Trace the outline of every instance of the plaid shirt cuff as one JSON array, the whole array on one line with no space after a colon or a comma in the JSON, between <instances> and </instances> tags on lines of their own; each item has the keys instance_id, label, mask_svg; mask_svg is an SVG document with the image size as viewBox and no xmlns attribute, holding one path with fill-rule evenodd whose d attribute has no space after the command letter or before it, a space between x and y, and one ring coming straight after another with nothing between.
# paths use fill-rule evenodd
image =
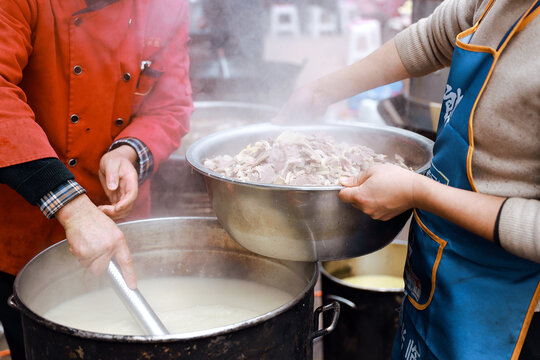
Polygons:
<instances>
[{"instance_id":1,"label":"plaid shirt cuff","mask_svg":"<svg viewBox=\"0 0 540 360\"><path fill-rule=\"evenodd\" d=\"M111 145L108 151L114 150L120 146L124 145L128 145L135 149L138 156L139 163L138 172L138 176L139 184L145 183L143 182L148 179L152 173L154 167L154 163L152 154L149 148L141 141L135 138L124 138L116 141Z\"/></svg>"},{"instance_id":2,"label":"plaid shirt cuff","mask_svg":"<svg viewBox=\"0 0 540 360\"><path fill-rule=\"evenodd\" d=\"M54 190L49 192L41 198L38 202L39 207L43 214L50 220L55 214L58 211L64 206L79 195L86 193L86 190L75 181L71 180L67 180L67 181L58 187Z\"/></svg>"}]
</instances>

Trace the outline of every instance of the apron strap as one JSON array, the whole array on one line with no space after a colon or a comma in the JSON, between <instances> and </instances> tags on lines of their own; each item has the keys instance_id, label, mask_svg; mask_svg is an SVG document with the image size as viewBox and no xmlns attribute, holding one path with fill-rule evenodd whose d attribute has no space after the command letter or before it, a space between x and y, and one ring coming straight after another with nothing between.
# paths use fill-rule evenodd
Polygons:
<instances>
[{"instance_id":1,"label":"apron strap","mask_svg":"<svg viewBox=\"0 0 540 360\"><path fill-rule=\"evenodd\" d=\"M480 23L485 17L493 5L495 1L496 0L491 0L486 7L482 13L479 19L475 24L476 26L480 24Z\"/></svg>"},{"instance_id":2,"label":"apron strap","mask_svg":"<svg viewBox=\"0 0 540 360\"><path fill-rule=\"evenodd\" d=\"M497 48L497 52L500 49L505 47L509 38L522 30L540 13L540 0L537 0L528 10L524 12L524 13L513 25L506 33Z\"/></svg>"},{"instance_id":3,"label":"apron strap","mask_svg":"<svg viewBox=\"0 0 540 360\"><path fill-rule=\"evenodd\" d=\"M518 26L517 32L518 32L524 29L539 13L540 15L540 3L538 0L537 2L534 7L533 7L520 26Z\"/></svg>"}]
</instances>

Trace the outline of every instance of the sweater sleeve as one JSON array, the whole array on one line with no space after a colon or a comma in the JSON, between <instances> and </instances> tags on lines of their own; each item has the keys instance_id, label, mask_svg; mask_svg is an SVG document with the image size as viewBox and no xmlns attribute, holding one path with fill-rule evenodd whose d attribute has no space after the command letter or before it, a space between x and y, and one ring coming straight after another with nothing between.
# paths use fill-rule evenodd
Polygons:
<instances>
[{"instance_id":1,"label":"sweater sleeve","mask_svg":"<svg viewBox=\"0 0 540 360\"><path fill-rule=\"evenodd\" d=\"M501 211L498 230L501 246L509 252L521 257L540 263L540 200L517 198L510 198L505 203Z\"/></svg>"},{"instance_id":2,"label":"sweater sleeve","mask_svg":"<svg viewBox=\"0 0 540 360\"><path fill-rule=\"evenodd\" d=\"M70 171L58 158L45 158L5 167L0 167L0 183L5 183L20 194L32 205L36 205L43 196L61 184L74 179L74 175Z\"/></svg>"},{"instance_id":3,"label":"sweater sleeve","mask_svg":"<svg viewBox=\"0 0 540 360\"><path fill-rule=\"evenodd\" d=\"M461 32L473 26L474 18L479 1L463 0L446 0L437 7L431 16L420 20L396 35L395 41L399 55L403 64L411 76L416 77L425 75L450 65L453 53L456 37Z\"/></svg>"}]
</instances>

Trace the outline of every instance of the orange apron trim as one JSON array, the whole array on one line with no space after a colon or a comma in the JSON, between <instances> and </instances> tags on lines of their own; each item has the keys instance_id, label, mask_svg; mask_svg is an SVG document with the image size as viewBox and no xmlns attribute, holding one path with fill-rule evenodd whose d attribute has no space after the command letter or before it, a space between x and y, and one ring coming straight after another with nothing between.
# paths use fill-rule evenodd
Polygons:
<instances>
[{"instance_id":1,"label":"orange apron trim","mask_svg":"<svg viewBox=\"0 0 540 360\"><path fill-rule=\"evenodd\" d=\"M532 318L535 312L535 309L540 299L540 281L535 292L532 299L528 310L521 330L518 339L516 346L512 355L511 360L516 360L518 359L525 341Z\"/></svg>"},{"instance_id":2,"label":"orange apron trim","mask_svg":"<svg viewBox=\"0 0 540 360\"><path fill-rule=\"evenodd\" d=\"M466 50L491 53L494 57L494 61L483 85L473 107L469 120L469 132L470 144L467 159L467 173L470 184L474 191L478 191L472 175L472 156L474 149L473 122L473 117L480 98L485 89L503 50L505 49L512 37L524 29L534 18L540 14L540 7L531 12L529 11L535 6L534 2L528 9L526 13L530 12L527 16L521 18L518 23L507 37L504 42L498 50L485 46L474 45L463 43L460 39L471 34L476 31L479 25L480 21L472 28L463 32L458 35L456 45ZM516 360L519 358L536 306L540 298L540 282L532 299L515 347L511 359ZM486 9L491 7L495 1L491 0ZM485 10L481 18L482 20L487 13ZM422 228L425 225L421 224Z\"/></svg>"},{"instance_id":3,"label":"orange apron trim","mask_svg":"<svg viewBox=\"0 0 540 360\"><path fill-rule=\"evenodd\" d=\"M506 47L513 36L520 31L524 29L527 24L540 13L540 8L521 18L502 44L498 50L496 50L488 46L474 45L462 42L461 39L475 32L487 13L486 10L490 8L495 0L491 0L480 19L473 27L457 35L456 42L456 46L468 51L483 52L492 54L494 58L493 63L482 87L476 99L471 112L469 120L469 136L470 142L467 160L467 174L469 182L473 191L478 192L472 173L472 157L474 150L474 142L473 119L479 101L491 77L498 60L502 52ZM526 13L530 12L535 5L534 2L528 9Z\"/></svg>"},{"instance_id":4,"label":"orange apron trim","mask_svg":"<svg viewBox=\"0 0 540 360\"><path fill-rule=\"evenodd\" d=\"M407 295L408 299L413 306L418 310L423 310L427 308L431 302L435 291L436 281L436 276L439 265L442 257L443 251L447 243L448 242L444 240L435 235L431 230L426 227L420 219L417 213L416 209L414 209L414 215L415 219L421 228L435 241L439 244L439 248L437 254L432 270L431 281L431 290L428 299L424 304L420 304L409 295Z\"/></svg>"}]
</instances>

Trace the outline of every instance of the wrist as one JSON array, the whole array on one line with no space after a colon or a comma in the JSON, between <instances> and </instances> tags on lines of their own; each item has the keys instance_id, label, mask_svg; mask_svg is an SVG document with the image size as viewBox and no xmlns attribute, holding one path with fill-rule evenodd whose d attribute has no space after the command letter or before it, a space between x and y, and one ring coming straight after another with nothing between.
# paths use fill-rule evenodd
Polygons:
<instances>
[{"instance_id":1,"label":"wrist","mask_svg":"<svg viewBox=\"0 0 540 360\"><path fill-rule=\"evenodd\" d=\"M141 184L153 174L154 162L152 154L149 148L140 140L131 137L129 138L124 138L116 140L109 149L110 152L124 146L128 146L131 149L123 149L131 162L137 171L139 179L139 184ZM134 151L135 159L132 158L133 154L130 150Z\"/></svg>"},{"instance_id":2,"label":"wrist","mask_svg":"<svg viewBox=\"0 0 540 360\"><path fill-rule=\"evenodd\" d=\"M64 227L68 224L70 220L79 215L84 213L88 206L91 202L87 195L81 194L66 204L60 209L55 213L55 217L60 223Z\"/></svg>"},{"instance_id":3,"label":"wrist","mask_svg":"<svg viewBox=\"0 0 540 360\"><path fill-rule=\"evenodd\" d=\"M136 168L138 167L139 159L138 160L138 155L136 151L132 146L128 145L122 145L110 151L114 152L120 156L128 160Z\"/></svg>"},{"instance_id":4,"label":"wrist","mask_svg":"<svg viewBox=\"0 0 540 360\"><path fill-rule=\"evenodd\" d=\"M82 194L86 193L86 190L75 181L73 180L68 180L58 186L58 187L44 195L38 202L40 211L49 219L53 218L57 212L67 204Z\"/></svg>"},{"instance_id":5,"label":"wrist","mask_svg":"<svg viewBox=\"0 0 540 360\"><path fill-rule=\"evenodd\" d=\"M322 112L326 111L326 110L332 103L320 92L314 92L313 95L313 103L315 108Z\"/></svg>"},{"instance_id":6,"label":"wrist","mask_svg":"<svg viewBox=\"0 0 540 360\"><path fill-rule=\"evenodd\" d=\"M324 90L324 83L317 82L308 87L308 90L311 94L312 103L315 108L318 109L324 110L329 107L332 103L328 97Z\"/></svg>"},{"instance_id":7,"label":"wrist","mask_svg":"<svg viewBox=\"0 0 540 360\"><path fill-rule=\"evenodd\" d=\"M429 198L430 184L432 180L422 175L413 172L412 181L412 197L411 201L412 203L412 208L422 209L425 210L426 203L425 199Z\"/></svg>"}]
</instances>

